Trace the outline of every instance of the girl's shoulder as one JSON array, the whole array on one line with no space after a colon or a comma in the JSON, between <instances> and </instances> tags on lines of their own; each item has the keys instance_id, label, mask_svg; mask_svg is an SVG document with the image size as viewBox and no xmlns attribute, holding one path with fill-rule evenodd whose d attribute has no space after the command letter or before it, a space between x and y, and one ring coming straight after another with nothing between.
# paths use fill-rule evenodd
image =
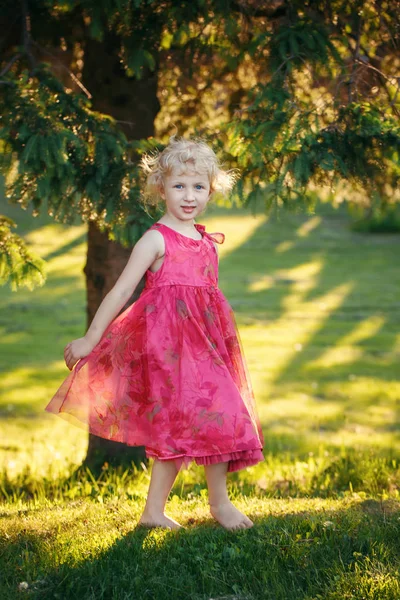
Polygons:
<instances>
[{"instance_id":1,"label":"girl's shoulder","mask_svg":"<svg viewBox=\"0 0 400 600\"><path fill-rule=\"evenodd\" d=\"M163 255L165 251L165 245L164 238L162 234L158 229L153 226L151 226L142 236L138 241L143 245L150 246L156 249L158 255Z\"/></svg>"}]
</instances>

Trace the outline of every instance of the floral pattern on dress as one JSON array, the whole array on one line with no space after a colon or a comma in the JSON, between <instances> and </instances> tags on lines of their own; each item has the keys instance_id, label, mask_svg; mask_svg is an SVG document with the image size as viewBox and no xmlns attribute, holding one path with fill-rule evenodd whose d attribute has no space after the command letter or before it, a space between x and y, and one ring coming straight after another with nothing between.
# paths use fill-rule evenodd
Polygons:
<instances>
[{"instance_id":1,"label":"floral pattern on dress","mask_svg":"<svg viewBox=\"0 0 400 600\"><path fill-rule=\"evenodd\" d=\"M178 467L193 461L205 465L228 461L228 471L235 471L262 461L263 437L250 381L232 309L218 286L218 258L214 243L224 243L223 233L208 234L204 225L194 225L203 238L194 240L161 223L155 223L151 229L156 229L164 236L165 254L163 263L157 272L147 271L145 287L138 300L114 320L105 331L100 341L88 356L80 360L45 409L88 429L94 435L135 446L145 446L146 455L163 460L175 460Z\"/></svg>"}]
</instances>

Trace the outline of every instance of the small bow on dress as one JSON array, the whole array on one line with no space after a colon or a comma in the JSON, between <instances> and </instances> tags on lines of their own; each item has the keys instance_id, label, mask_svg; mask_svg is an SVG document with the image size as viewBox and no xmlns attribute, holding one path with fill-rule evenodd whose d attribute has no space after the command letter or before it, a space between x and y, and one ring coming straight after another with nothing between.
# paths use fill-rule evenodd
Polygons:
<instances>
[{"instance_id":1,"label":"small bow on dress","mask_svg":"<svg viewBox=\"0 0 400 600\"><path fill-rule=\"evenodd\" d=\"M200 231L203 236L208 238L217 243L220 244L224 243L225 237L225 236L222 232L209 233L205 230L205 226L200 224L196 224L196 228Z\"/></svg>"}]
</instances>

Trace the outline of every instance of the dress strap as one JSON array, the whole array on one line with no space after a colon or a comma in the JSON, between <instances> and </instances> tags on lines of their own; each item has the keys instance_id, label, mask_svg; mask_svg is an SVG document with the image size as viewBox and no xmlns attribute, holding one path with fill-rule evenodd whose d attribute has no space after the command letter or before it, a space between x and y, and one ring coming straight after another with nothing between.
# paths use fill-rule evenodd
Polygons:
<instances>
[{"instance_id":1,"label":"dress strap","mask_svg":"<svg viewBox=\"0 0 400 600\"><path fill-rule=\"evenodd\" d=\"M224 243L225 239L225 235L224 234L220 232L210 233L206 232L205 227L205 226L200 224L196 224L195 226L198 231L200 231L203 236L208 238L217 243L220 244Z\"/></svg>"},{"instance_id":2,"label":"dress strap","mask_svg":"<svg viewBox=\"0 0 400 600\"><path fill-rule=\"evenodd\" d=\"M216 242L219 244L220 244L224 243L225 239L225 235L221 232L213 232L215 233L206 234L210 237Z\"/></svg>"}]
</instances>

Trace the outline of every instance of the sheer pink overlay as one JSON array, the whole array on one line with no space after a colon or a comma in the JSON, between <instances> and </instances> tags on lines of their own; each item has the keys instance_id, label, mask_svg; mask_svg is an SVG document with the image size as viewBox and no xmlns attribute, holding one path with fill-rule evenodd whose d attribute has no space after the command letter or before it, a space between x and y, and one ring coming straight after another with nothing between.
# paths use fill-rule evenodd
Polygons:
<instances>
[{"instance_id":1,"label":"sheer pink overlay","mask_svg":"<svg viewBox=\"0 0 400 600\"><path fill-rule=\"evenodd\" d=\"M175 231L164 224L156 223L151 228L162 232L165 242L165 257L161 267L155 274L147 270L145 288L137 301L110 324L99 343L88 356L80 360L45 409L86 427L95 435L134 446L144 445L147 455L162 460L176 460L178 468L194 459L198 465L228 462L228 471L235 471L262 461L263 436L232 310L218 286L218 261L214 242L223 243L224 235L220 233L208 234L203 225L195 224L202 236L202 240L194 240Z\"/></svg>"}]
</instances>

